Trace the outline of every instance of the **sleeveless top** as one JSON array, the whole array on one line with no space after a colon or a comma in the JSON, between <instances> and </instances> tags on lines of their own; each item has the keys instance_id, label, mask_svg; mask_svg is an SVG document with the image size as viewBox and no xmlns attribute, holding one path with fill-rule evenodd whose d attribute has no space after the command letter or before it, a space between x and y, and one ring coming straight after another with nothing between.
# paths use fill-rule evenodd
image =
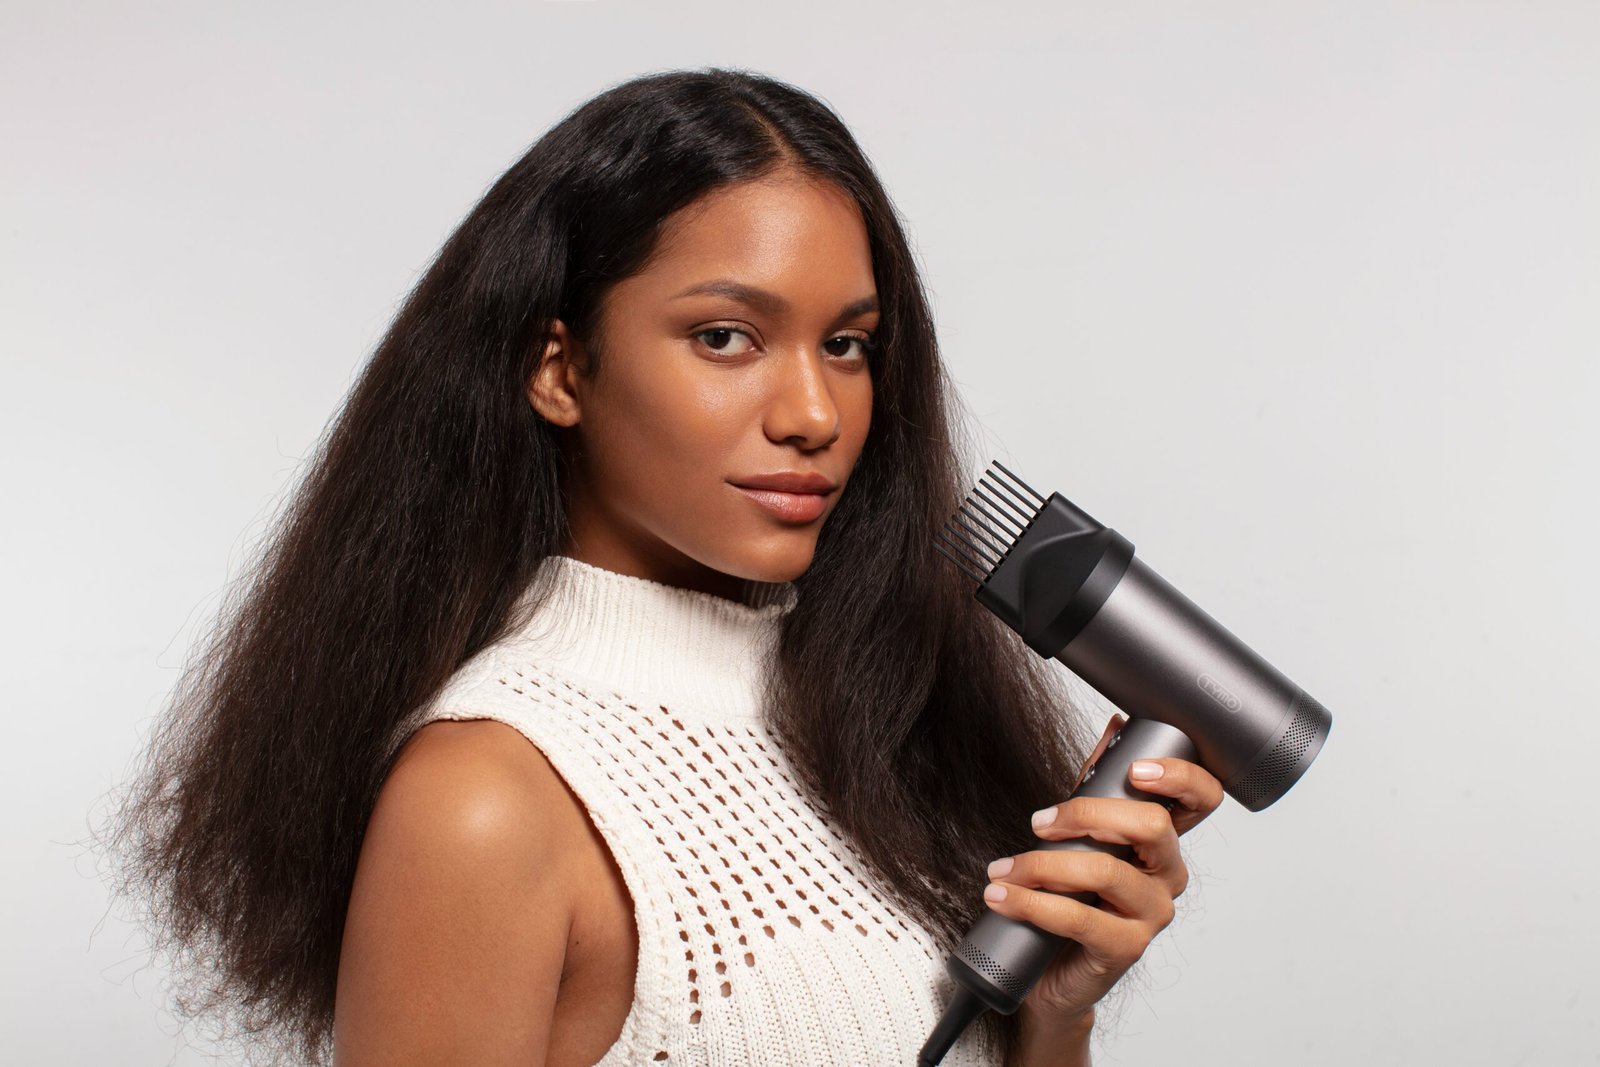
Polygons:
<instances>
[{"instance_id":1,"label":"sleeveless top","mask_svg":"<svg viewBox=\"0 0 1600 1067\"><path fill-rule=\"evenodd\" d=\"M562 556L551 556L518 602L513 632L467 659L433 698L406 719L397 740L435 719L494 719L514 727L541 751L583 805L614 857L633 901L639 944L633 999L619 1036L598 1065L913 1064L952 989L932 935L876 889L858 853L802 794L783 748L765 726L761 690L784 616L797 602L794 584L746 582L741 601L620 574ZM999 1067L1002 1052L988 1019L969 1027L942 1061L950 1067ZM983 872L974 872L973 893L981 892Z\"/></svg>"}]
</instances>

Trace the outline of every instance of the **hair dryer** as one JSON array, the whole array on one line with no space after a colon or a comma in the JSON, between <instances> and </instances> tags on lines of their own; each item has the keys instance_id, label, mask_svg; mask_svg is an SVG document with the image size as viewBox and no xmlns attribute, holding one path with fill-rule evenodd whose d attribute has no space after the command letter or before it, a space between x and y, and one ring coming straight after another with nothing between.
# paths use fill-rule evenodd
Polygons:
<instances>
[{"instance_id":1,"label":"hair dryer","mask_svg":"<svg viewBox=\"0 0 1600 1067\"><path fill-rule=\"evenodd\" d=\"M1300 778L1320 750L1332 722L1329 712L1133 555L1133 544L1056 493L1046 499L995 461L935 539L935 547L978 584L975 596L1041 655L1060 660L1129 716L1072 794L1156 801L1170 809L1174 801L1130 786L1126 770L1135 759L1174 757L1201 764L1221 781L1227 793L1251 811L1260 811L1281 797ZM1016 1010L1067 939L989 910L974 925L945 961L956 992L922 1050L918 1065L937 1065L966 1026L988 1007L1008 1015ZM1038 850L1097 850L1130 860L1132 847L1084 838L1039 842ZM1082 891L1067 896L1093 905L1097 895Z\"/></svg>"}]
</instances>

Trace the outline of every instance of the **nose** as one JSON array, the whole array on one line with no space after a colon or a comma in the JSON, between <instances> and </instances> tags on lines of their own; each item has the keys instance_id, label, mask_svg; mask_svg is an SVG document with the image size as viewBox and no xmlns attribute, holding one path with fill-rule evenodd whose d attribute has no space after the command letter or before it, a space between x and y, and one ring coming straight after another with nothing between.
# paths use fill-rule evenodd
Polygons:
<instances>
[{"instance_id":1,"label":"nose","mask_svg":"<svg viewBox=\"0 0 1600 1067\"><path fill-rule=\"evenodd\" d=\"M765 418L765 428L768 438L778 443L793 443L804 449L810 450L826 446L838 438L841 430L839 410L830 390L822 355L814 350L799 349L774 362L779 364Z\"/></svg>"}]
</instances>

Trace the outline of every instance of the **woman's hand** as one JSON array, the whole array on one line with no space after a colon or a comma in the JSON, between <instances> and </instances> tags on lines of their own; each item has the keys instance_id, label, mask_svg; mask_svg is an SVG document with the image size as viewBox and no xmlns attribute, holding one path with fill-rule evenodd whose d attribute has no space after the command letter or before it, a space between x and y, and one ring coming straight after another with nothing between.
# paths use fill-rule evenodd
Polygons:
<instances>
[{"instance_id":1,"label":"woman's hand","mask_svg":"<svg viewBox=\"0 0 1600 1067\"><path fill-rule=\"evenodd\" d=\"M1174 758L1136 761L1130 769L1130 783L1139 790L1176 799L1171 812L1155 801L1079 796L1034 814L1035 835L1050 841L1085 836L1101 841L1133 846L1133 863L1096 851L1031 851L992 862L984 898L991 909L1070 939L1025 999L1020 1012L1024 1026L1059 1032L1091 1017L1095 1004L1141 956L1153 938L1174 919L1174 900L1185 890L1189 875L1178 850L1178 836L1201 822L1220 805L1224 792L1218 779L1196 763ZM1114 717L1072 786L1074 790L1127 718ZM1091 890L1100 897L1096 907L1059 894ZM1161 776L1147 779L1136 776L1146 763L1160 766Z\"/></svg>"}]
</instances>

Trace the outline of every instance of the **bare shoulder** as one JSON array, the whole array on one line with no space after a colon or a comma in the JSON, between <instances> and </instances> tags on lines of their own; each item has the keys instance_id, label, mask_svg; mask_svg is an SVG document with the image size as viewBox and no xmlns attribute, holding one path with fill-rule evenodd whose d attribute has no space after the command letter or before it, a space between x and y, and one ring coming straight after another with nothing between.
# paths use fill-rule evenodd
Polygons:
<instances>
[{"instance_id":1,"label":"bare shoulder","mask_svg":"<svg viewBox=\"0 0 1600 1067\"><path fill-rule=\"evenodd\" d=\"M574 870L587 829L580 811L547 758L512 727L492 720L435 721L420 728L402 748L378 796L362 845L343 936L335 1006L336 1062L341 1067L369 1064L543 1062L574 909Z\"/></svg>"},{"instance_id":2,"label":"bare shoulder","mask_svg":"<svg viewBox=\"0 0 1600 1067\"><path fill-rule=\"evenodd\" d=\"M512 726L488 718L461 721L437 720L418 729L401 749L380 794L374 820L385 805L412 815L419 826L452 831L452 838L461 833L469 846L502 845L518 848L530 833L547 839L582 830L581 822L560 818L570 808L567 789L545 755Z\"/></svg>"}]
</instances>

